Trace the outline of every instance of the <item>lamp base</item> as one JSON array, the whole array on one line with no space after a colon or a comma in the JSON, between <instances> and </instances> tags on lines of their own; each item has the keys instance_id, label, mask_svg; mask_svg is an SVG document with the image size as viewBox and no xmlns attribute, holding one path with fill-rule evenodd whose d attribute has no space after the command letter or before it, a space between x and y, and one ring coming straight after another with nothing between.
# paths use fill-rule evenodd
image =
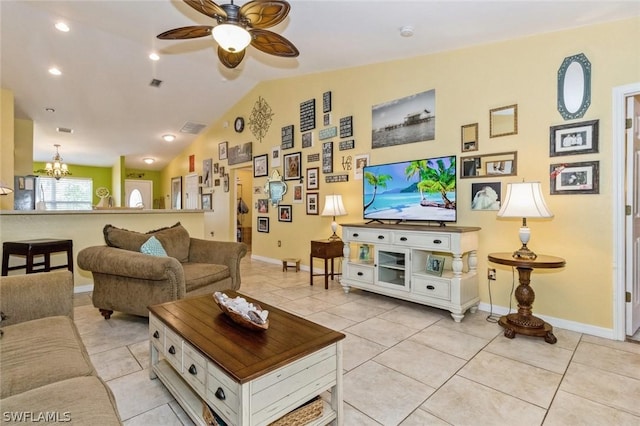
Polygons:
<instances>
[{"instance_id":1,"label":"lamp base","mask_svg":"<svg viewBox=\"0 0 640 426\"><path fill-rule=\"evenodd\" d=\"M334 232L333 235L328 238L329 241L342 241L340 237Z\"/></svg>"},{"instance_id":2,"label":"lamp base","mask_svg":"<svg viewBox=\"0 0 640 426\"><path fill-rule=\"evenodd\" d=\"M535 260L538 256L525 245L527 244L523 244L523 246L512 254L512 257L516 259L531 260Z\"/></svg>"}]
</instances>

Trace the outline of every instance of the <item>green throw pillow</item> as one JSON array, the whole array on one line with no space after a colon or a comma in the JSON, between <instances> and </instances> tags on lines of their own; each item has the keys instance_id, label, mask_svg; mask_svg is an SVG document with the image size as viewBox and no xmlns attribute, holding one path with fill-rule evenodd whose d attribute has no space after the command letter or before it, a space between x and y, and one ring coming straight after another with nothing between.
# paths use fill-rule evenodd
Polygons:
<instances>
[{"instance_id":1,"label":"green throw pillow","mask_svg":"<svg viewBox=\"0 0 640 426\"><path fill-rule=\"evenodd\" d=\"M154 256L162 256L166 257L167 253L160 242L155 236L151 236L141 247L140 250L142 253Z\"/></svg>"}]
</instances>

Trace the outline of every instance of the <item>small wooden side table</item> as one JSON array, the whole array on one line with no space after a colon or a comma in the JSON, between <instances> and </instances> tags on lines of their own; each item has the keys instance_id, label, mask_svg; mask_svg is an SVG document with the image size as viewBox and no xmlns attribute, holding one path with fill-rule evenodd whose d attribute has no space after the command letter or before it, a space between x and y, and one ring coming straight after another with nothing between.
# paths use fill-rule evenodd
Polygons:
<instances>
[{"instance_id":1,"label":"small wooden side table","mask_svg":"<svg viewBox=\"0 0 640 426\"><path fill-rule=\"evenodd\" d=\"M339 273L334 272L334 259L343 256L343 251L344 243L340 240L312 240L311 243L310 266L310 285L313 286L313 276L324 276L325 289L328 289L328 279L330 275L332 281L336 275L342 275ZM324 274L313 274L313 257L324 259ZM327 260L331 260L331 270L329 275Z\"/></svg>"},{"instance_id":2,"label":"small wooden side table","mask_svg":"<svg viewBox=\"0 0 640 426\"><path fill-rule=\"evenodd\" d=\"M493 253L488 255L489 261L500 264L516 267L519 275L519 285L515 291L515 297L518 303L518 312L509 314L501 317L499 321L499 325L505 328L504 335L508 338L514 338L517 333L530 336L544 337L546 343L555 344L557 339L553 334L553 327L541 319L532 314L532 305L535 299L535 293L533 289L530 285L530 277L533 269L547 269L564 267L566 263L564 259L558 257L545 255L540 255L534 260L530 260L513 258L511 253Z\"/></svg>"},{"instance_id":3,"label":"small wooden side table","mask_svg":"<svg viewBox=\"0 0 640 426\"><path fill-rule=\"evenodd\" d=\"M25 269L27 274L42 272L48 272L55 269L67 268L73 273L73 244L72 240L60 239L35 239L31 240L27 240L3 243L3 254L1 276L7 276L8 272L14 270ZM52 253L58 252L66 252L67 258L67 263L63 265L51 266L50 258ZM25 257L25 263L21 265L9 267L9 260L11 255ZM43 256L42 262L35 262L34 258L41 255Z\"/></svg>"}]
</instances>

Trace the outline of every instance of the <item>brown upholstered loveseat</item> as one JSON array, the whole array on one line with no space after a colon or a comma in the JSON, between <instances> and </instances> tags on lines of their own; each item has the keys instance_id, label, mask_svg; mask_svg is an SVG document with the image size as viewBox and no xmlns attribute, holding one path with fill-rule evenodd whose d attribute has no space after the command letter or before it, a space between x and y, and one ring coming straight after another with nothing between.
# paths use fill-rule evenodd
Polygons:
<instances>
[{"instance_id":1,"label":"brown upholstered loveseat","mask_svg":"<svg viewBox=\"0 0 640 426\"><path fill-rule=\"evenodd\" d=\"M73 321L73 274L67 270L44 273L0 277L0 310L7 316L0 324L3 333L0 339L0 405L2 413L1 424L40 424L121 425L114 399L108 387L97 375Z\"/></svg>"},{"instance_id":2,"label":"brown upholstered loveseat","mask_svg":"<svg viewBox=\"0 0 640 426\"><path fill-rule=\"evenodd\" d=\"M238 289L241 283L240 274L240 261L247 251L247 247L244 243L216 241L191 238L185 228L178 223L174 226L144 233L126 230L106 225L103 231L107 245L88 247L78 252L77 261L79 267L92 272L94 283L92 299L94 305L107 320L114 310L141 316L148 316L148 306L198 295L209 294L226 289ZM142 253L140 248L154 241L150 241L151 237L155 237L155 244L160 243L167 255L154 255Z\"/></svg>"}]
</instances>

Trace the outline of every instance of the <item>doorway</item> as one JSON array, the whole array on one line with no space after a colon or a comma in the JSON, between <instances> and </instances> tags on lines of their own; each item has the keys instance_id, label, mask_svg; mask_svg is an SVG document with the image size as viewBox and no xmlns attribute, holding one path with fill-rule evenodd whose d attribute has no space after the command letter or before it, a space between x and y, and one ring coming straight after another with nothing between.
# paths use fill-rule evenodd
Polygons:
<instances>
[{"instance_id":1,"label":"doorway","mask_svg":"<svg viewBox=\"0 0 640 426\"><path fill-rule=\"evenodd\" d=\"M614 264L614 337L618 340L624 340L637 333L640 324L640 174L640 82L634 84L613 88L613 136L614 148L612 165L614 170L619 170L613 176L613 210L614 244L613 256Z\"/></svg>"},{"instance_id":2,"label":"doorway","mask_svg":"<svg viewBox=\"0 0 640 426\"><path fill-rule=\"evenodd\" d=\"M150 180L125 180L125 207L134 208L140 208L141 205L143 209L153 209L153 196L152 198L153 190L153 182Z\"/></svg>"},{"instance_id":3,"label":"doorway","mask_svg":"<svg viewBox=\"0 0 640 426\"><path fill-rule=\"evenodd\" d=\"M235 178L235 190L236 222L237 226L236 233L236 241L245 243L251 249L253 226L252 228L253 218L253 180L252 167L236 169Z\"/></svg>"}]
</instances>

